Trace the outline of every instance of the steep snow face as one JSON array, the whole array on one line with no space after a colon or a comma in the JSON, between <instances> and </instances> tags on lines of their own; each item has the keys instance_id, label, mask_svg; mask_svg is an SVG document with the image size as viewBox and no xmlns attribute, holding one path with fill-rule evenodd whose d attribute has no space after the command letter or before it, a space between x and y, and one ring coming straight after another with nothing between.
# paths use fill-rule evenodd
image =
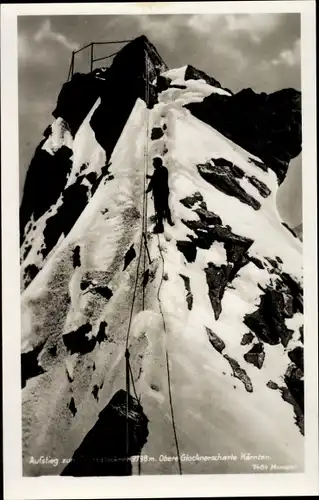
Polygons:
<instances>
[{"instance_id":1,"label":"steep snow face","mask_svg":"<svg viewBox=\"0 0 319 500\"><path fill-rule=\"evenodd\" d=\"M302 245L281 224L275 205L277 182L275 174L261 161L191 115L182 105L205 97L207 84L183 80L184 88L170 88L159 95L159 103L150 110L138 99L112 155L108 172L68 233L47 257L45 264L22 295L22 352L33 358L38 371L27 375L23 396L23 437L24 475L60 474L64 467L61 459L71 457L116 391L125 387L125 346L128 330L131 365L137 393L149 422L149 436L141 453L156 459L141 463L141 474L178 474L177 460L161 461L160 456L177 457L177 452L172 419L172 402L183 473L221 473L254 472L252 464L283 464L295 472L303 469L302 405L303 366L302 359ZM175 225L158 236L152 233L153 202L147 202L147 245L151 263L141 239L145 174L152 172L152 158L161 156L169 172L170 204ZM89 138L90 150L82 152L93 171L99 171L103 156ZM61 458L57 467L29 463L29 457L42 455ZM187 459L196 455L214 457L209 460ZM133 297L132 324L128 329ZM169 77L182 78L178 71ZM259 456L251 461L248 455Z\"/></svg>"}]
</instances>

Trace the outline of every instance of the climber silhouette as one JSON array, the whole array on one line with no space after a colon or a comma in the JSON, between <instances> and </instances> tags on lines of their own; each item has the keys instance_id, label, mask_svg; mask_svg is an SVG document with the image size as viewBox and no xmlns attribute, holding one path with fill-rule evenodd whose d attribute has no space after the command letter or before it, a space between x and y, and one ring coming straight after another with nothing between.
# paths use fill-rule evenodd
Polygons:
<instances>
[{"instance_id":1,"label":"climber silhouette","mask_svg":"<svg viewBox=\"0 0 319 500\"><path fill-rule=\"evenodd\" d=\"M168 202L169 193L168 178L168 172L167 168L163 164L162 159L156 156L153 160L154 172L152 176L147 175L147 178L151 179L147 189L146 193L152 192L154 200L155 215L156 219L156 224L154 228L154 233L162 233L164 230L163 221L164 217L170 225L174 225L171 218L171 214Z\"/></svg>"}]
</instances>

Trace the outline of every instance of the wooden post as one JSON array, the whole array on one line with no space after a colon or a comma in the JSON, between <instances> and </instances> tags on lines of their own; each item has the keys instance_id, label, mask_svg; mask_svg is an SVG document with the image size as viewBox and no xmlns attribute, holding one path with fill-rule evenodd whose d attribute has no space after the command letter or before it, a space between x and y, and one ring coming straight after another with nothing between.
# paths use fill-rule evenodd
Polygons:
<instances>
[{"instance_id":1,"label":"wooden post","mask_svg":"<svg viewBox=\"0 0 319 500\"><path fill-rule=\"evenodd\" d=\"M93 70L93 66L94 50L94 43L91 43L91 47L90 52L91 56L90 56L91 58L90 69L91 73Z\"/></svg>"}]
</instances>

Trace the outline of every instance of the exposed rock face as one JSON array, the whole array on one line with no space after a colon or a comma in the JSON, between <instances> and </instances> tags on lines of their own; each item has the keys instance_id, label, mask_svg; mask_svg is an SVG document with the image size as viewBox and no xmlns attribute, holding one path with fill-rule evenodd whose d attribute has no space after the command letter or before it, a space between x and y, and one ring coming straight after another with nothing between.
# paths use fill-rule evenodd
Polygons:
<instances>
[{"instance_id":1,"label":"exposed rock face","mask_svg":"<svg viewBox=\"0 0 319 500\"><path fill-rule=\"evenodd\" d=\"M26 386L26 381L30 378L35 377L45 372L38 362L38 357L42 349L44 344L42 343L32 350L26 353L21 353L21 368L22 388Z\"/></svg>"},{"instance_id":2,"label":"exposed rock face","mask_svg":"<svg viewBox=\"0 0 319 500\"><path fill-rule=\"evenodd\" d=\"M124 260L124 266L123 270L125 270L136 256L136 252L133 243L125 255Z\"/></svg>"},{"instance_id":3,"label":"exposed rock face","mask_svg":"<svg viewBox=\"0 0 319 500\"><path fill-rule=\"evenodd\" d=\"M74 250L73 253L73 266L74 268L79 267L81 266L80 251L80 247L81 246L77 245Z\"/></svg>"},{"instance_id":4,"label":"exposed rock face","mask_svg":"<svg viewBox=\"0 0 319 500\"><path fill-rule=\"evenodd\" d=\"M193 305L193 295L191 291L190 282L190 278L181 274L180 275L184 282L186 293L186 300L188 307L189 310L191 310Z\"/></svg>"},{"instance_id":5,"label":"exposed rock face","mask_svg":"<svg viewBox=\"0 0 319 500\"><path fill-rule=\"evenodd\" d=\"M207 205L206 204L203 200L203 197L200 192L196 191L193 195L180 200L181 203L188 208L192 208L196 203L199 203L201 208L205 209L206 210L207 209Z\"/></svg>"},{"instance_id":6,"label":"exposed rock face","mask_svg":"<svg viewBox=\"0 0 319 500\"><path fill-rule=\"evenodd\" d=\"M255 187L257 188L259 192L264 198L268 197L271 193L270 189L261 181L259 180L254 176L250 176L246 178L248 178L250 183Z\"/></svg>"},{"instance_id":7,"label":"exposed rock face","mask_svg":"<svg viewBox=\"0 0 319 500\"><path fill-rule=\"evenodd\" d=\"M165 71L167 67L152 44L148 41L146 37L142 36L125 46L115 57L101 92L101 103L93 115L90 123L95 133L97 140L106 152L108 158L109 158L138 97L144 100L149 100L148 104L151 106L157 101L156 95L145 96L145 89L146 67L147 65L148 78L151 83L157 76L159 71ZM130 84L127 86L127 75L130 75ZM147 60L145 65L145 55Z\"/></svg>"},{"instance_id":8,"label":"exposed rock face","mask_svg":"<svg viewBox=\"0 0 319 500\"><path fill-rule=\"evenodd\" d=\"M77 412L77 407L76 409L74 398L72 397L69 404L69 409L71 412L73 416L75 416Z\"/></svg>"},{"instance_id":9,"label":"exposed rock face","mask_svg":"<svg viewBox=\"0 0 319 500\"><path fill-rule=\"evenodd\" d=\"M245 333L243 336L241 343L241 345L245 345L249 344L253 341L254 337L254 336L250 331L249 333Z\"/></svg>"},{"instance_id":10,"label":"exposed rock face","mask_svg":"<svg viewBox=\"0 0 319 500\"><path fill-rule=\"evenodd\" d=\"M217 320L221 314L222 308L221 302L228 282L231 269L230 265L225 265L217 266L211 262L208 263L208 267L204 269L206 274L206 278L208 286L209 292L209 296L214 313L215 319Z\"/></svg>"},{"instance_id":11,"label":"exposed rock face","mask_svg":"<svg viewBox=\"0 0 319 500\"><path fill-rule=\"evenodd\" d=\"M249 363L251 363L255 366L260 369L262 368L265 357L265 354L262 343L258 343L260 344L256 344L244 355L244 359Z\"/></svg>"},{"instance_id":12,"label":"exposed rock face","mask_svg":"<svg viewBox=\"0 0 319 500\"><path fill-rule=\"evenodd\" d=\"M261 206L259 202L244 190L236 179L238 176L230 167L225 165L221 167L215 164L214 166L209 163L202 165L198 165L198 170L202 177L220 191L230 196L235 197L241 202L249 205L255 210L259 210Z\"/></svg>"},{"instance_id":13,"label":"exposed rock face","mask_svg":"<svg viewBox=\"0 0 319 500\"><path fill-rule=\"evenodd\" d=\"M129 458L134 455L138 455L147 440L148 432L148 420L143 411L142 407L135 398L129 395L128 432L128 457L126 453L126 393L123 389L115 394L111 400L100 413L97 421L93 428L87 434L78 448L74 453L72 460L61 473L62 476L73 476L77 477L94 476L115 476L130 475L132 472L132 466Z\"/></svg>"},{"instance_id":14,"label":"exposed rock face","mask_svg":"<svg viewBox=\"0 0 319 500\"><path fill-rule=\"evenodd\" d=\"M20 236L22 244L25 227L31 216L36 220L44 213L48 210L51 205L56 202L66 183L67 177L72 167L72 163L70 159L72 152L68 147L62 146L53 157L47 151L42 149L45 139L39 145L36 150L27 172L22 203L20 210Z\"/></svg>"},{"instance_id":15,"label":"exposed rock face","mask_svg":"<svg viewBox=\"0 0 319 500\"><path fill-rule=\"evenodd\" d=\"M178 249L185 257L188 262L195 262L196 258L197 251L196 247L192 242L188 241L177 241L176 244Z\"/></svg>"},{"instance_id":16,"label":"exposed rock face","mask_svg":"<svg viewBox=\"0 0 319 500\"><path fill-rule=\"evenodd\" d=\"M245 370L241 368L239 364L236 360L225 354L224 357L229 363L231 367L233 370L233 375L240 380L241 380L244 385L247 392L253 392L253 386L251 381Z\"/></svg>"},{"instance_id":17,"label":"exposed rock face","mask_svg":"<svg viewBox=\"0 0 319 500\"><path fill-rule=\"evenodd\" d=\"M281 274L281 278L284 284L286 285L290 292L293 298L293 311L303 313L303 290L300 284L288 274L284 272Z\"/></svg>"},{"instance_id":18,"label":"exposed rock face","mask_svg":"<svg viewBox=\"0 0 319 500\"><path fill-rule=\"evenodd\" d=\"M212 331L212 330L207 327L206 326L206 331L210 342L215 349L220 353L225 349L225 344L221 338L213 332Z\"/></svg>"},{"instance_id":19,"label":"exposed rock face","mask_svg":"<svg viewBox=\"0 0 319 500\"><path fill-rule=\"evenodd\" d=\"M25 286L29 286L28 285L35 277L39 271L38 267L36 265L32 264L31 264L27 266L24 271L24 278Z\"/></svg>"},{"instance_id":20,"label":"exposed rock face","mask_svg":"<svg viewBox=\"0 0 319 500\"><path fill-rule=\"evenodd\" d=\"M199 208L195 210L195 211L200 218L203 223L205 224L205 223L209 225L213 224L214 225L221 225L222 223L221 218L217 215L214 213L203 208Z\"/></svg>"},{"instance_id":21,"label":"exposed rock face","mask_svg":"<svg viewBox=\"0 0 319 500\"><path fill-rule=\"evenodd\" d=\"M77 352L81 354L85 354L92 351L94 349L96 342L96 338L88 339L87 334L91 331L92 327L89 322L88 324L83 325L76 330L63 335L63 339L64 343L71 354Z\"/></svg>"},{"instance_id":22,"label":"exposed rock face","mask_svg":"<svg viewBox=\"0 0 319 500\"><path fill-rule=\"evenodd\" d=\"M162 136L163 138L164 133L162 129L163 128L158 127L154 127L152 130L151 135L151 140L156 140L161 138Z\"/></svg>"},{"instance_id":23,"label":"exposed rock face","mask_svg":"<svg viewBox=\"0 0 319 500\"><path fill-rule=\"evenodd\" d=\"M205 82L214 87L221 88L221 84L215 79L214 78L209 76L204 72L193 67L194 66L188 65L185 72L185 80L194 79L200 79L205 80Z\"/></svg>"},{"instance_id":24,"label":"exposed rock face","mask_svg":"<svg viewBox=\"0 0 319 500\"><path fill-rule=\"evenodd\" d=\"M282 222L282 224L293 236L297 238L298 237L294 230L291 228L290 228L288 224L284 222Z\"/></svg>"},{"instance_id":25,"label":"exposed rock face","mask_svg":"<svg viewBox=\"0 0 319 500\"><path fill-rule=\"evenodd\" d=\"M288 343L292 336L293 331L287 328L285 321L286 316L284 312L285 307L284 300L282 293L272 289L267 289L261 297L259 308L255 312L245 315L244 322L255 334L259 339L271 345L282 343L284 347L287 347Z\"/></svg>"},{"instance_id":26,"label":"exposed rock face","mask_svg":"<svg viewBox=\"0 0 319 500\"><path fill-rule=\"evenodd\" d=\"M57 242L61 234L67 235L84 209L88 201L89 187L86 185L82 184L83 176L77 178L76 182L64 190L62 197L62 204L59 208L58 212L47 219L46 226L43 233L45 246L42 250L43 257L46 257Z\"/></svg>"},{"instance_id":27,"label":"exposed rock face","mask_svg":"<svg viewBox=\"0 0 319 500\"><path fill-rule=\"evenodd\" d=\"M100 95L104 83L95 78L94 73L87 74L75 73L70 81L64 84L58 98L57 105L52 114L55 118L63 118L68 125L71 132L74 137L84 119L87 115Z\"/></svg>"},{"instance_id":28,"label":"exposed rock face","mask_svg":"<svg viewBox=\"0 0 319 500\"><path fill-rule=\"evenodd\" d=\"M304 369L304 365L303 348L299 346L295 348L292 351L288 352L288 355L292 362L294 362L297 367L298 368L303 371Z\"/></svg>"},{"instance_id":29,"label":"exposed rock face","mask_svg":"<svg viewBox=\"0 0 319 500\"><path fill-rule=\"evenodd\" d=\"M300 428L303 435L304 433L304 382L303 377L304 375L302 369L298 368L292 363L288 368L284 378L287 387L290 394L293 399L289 401L292 405L293 404L296 417L296 421ZM284 397L285 393L282 390L282 396Z\"/></svg>"},{"instance_id":30,"label":"exposed rock face","mask_svg":"<svg viewBox=\"0 0 319 500\"><path fill-rule=\"evenodd\" d=\"M280 184L284 179L290 160L299 154L301 150L301 93L291 88L281 90L268 95L265 93L257 94L249 87L229 97L214 93L205 98L202 102L185 105L195 116L218 130L233 141L252 153L263 159L266 164L276 172Z\"/></svg>"}]
</instances>

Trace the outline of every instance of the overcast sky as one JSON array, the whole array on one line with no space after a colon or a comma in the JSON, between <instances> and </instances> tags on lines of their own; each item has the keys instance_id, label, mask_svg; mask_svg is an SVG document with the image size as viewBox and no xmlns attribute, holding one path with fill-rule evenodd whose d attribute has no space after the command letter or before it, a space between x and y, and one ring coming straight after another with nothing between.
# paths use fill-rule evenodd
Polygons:
<instances>
[{"instance_id":1,"label":"overcast sky","mask_svg":"<svg viewBox=\"0 0 319 500\"><path fill-rule=\"evenodd\" d=\"M92 41L111 41L132 39L144 33L154 45L170 68L191 64L219 80L221 84L235 92L243 88L251 87L257 92L270 92L284 88L291 87L300 90L300 14L277 14L211 15L203 15L77 16L23 16L18 19L19 78L20 190L23 186L27 167L47 125L52 121L51 114L56 104L57 97L67 77L72 50L76 50ZM89 71L89 53L84 51L77 60L75 71ZM97 47L96 58L113 53L120 45ZM301 185L300 161L294 176Z\"/></svg>"}]
</instances>

